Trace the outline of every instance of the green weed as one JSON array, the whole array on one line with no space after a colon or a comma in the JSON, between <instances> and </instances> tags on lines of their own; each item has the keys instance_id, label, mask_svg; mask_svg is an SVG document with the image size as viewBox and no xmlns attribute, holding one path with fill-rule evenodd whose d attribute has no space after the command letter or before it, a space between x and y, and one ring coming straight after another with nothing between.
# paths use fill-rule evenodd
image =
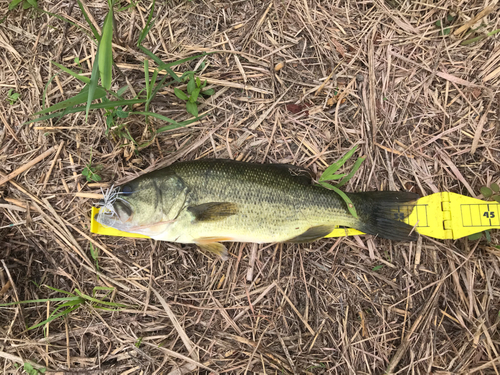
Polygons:
<instances>
[{"instance_id":1,"label":"green weed","mask_svg":"<svg viewBox=\"0 0 500 375\"><path fill-rule=\"evenodd\" d=\"M157 135L162 132L185 126L198 120L205 116L198 116L197 99L202 95L208 96L214 93L214 89L201 90L206 86L206 82L202 84L199 79L194 76L195 72L186 72L180 78L171 68L206 55L197 55L166 64L157 56L142 45L154 22L153 17L155 1L153 1L146 23L138 39L137 48L157 65L150 77L149 59L144 59L144 67L146 82L145 87L134 90L137 94L132 98L126 98L124 94L128 91L128 86L123 87L116 91L112 91L113 81L113 53L112 49L114 8L114 0L108 0L109 9L102 28L102 34L99 34L93 25L81 2L76 0L92 32L92 36L97 46L97 51L93 64L90 78L82 75L80 69L78 73L56 62L51 62L58 68L83 83L83 87L77 95L35 113L36 118L27 122L27 124L52 119L59 119L68 114L80 112L84 112L86 122L90 111L102 110L106 120L106 135L113 134L116 138L130 141L136 150L149 146ZM162 89L173 84L181 84L188 79L188 91L186 111L196 117L185 121L179 122L162 115L151 112L149 108L152 100L158 93ZM157 129L148 128L152 137L141 144L133 138L124 120L133 115L139 115L144 116L148 127L150 117L169 123ZM90 167L86 169L87 177L93 179L96 174ZM144 110L134 110L137 105L144 106ZM129 9L125 7L117 11ZM74 62L81 68L78 61Z\"/></svg>"},{"instance_id":2,"label":"green weed","mask_svg":"<svg viewBox=\"0 0 500 375\"><path fill-rule=\"evenodd\" d=\"M199 77L194 78L194 72L189 72L183 81L188 81L187 86L187 94L178 88L174 88L174 92L177 97L182 100L186 101L186 106L187 112L194 116L198 116L198 104L197 100L200 94L208 96L212 95L216 92L212 89L202 90L207 84L206 80L202 84Z\"/></svg>"},{"instance_id":3,"label":"green weed","mask_svg":"<svg viewBox=\"0 0 500 375\"><path fill-rule=\"evenodd\" d=\"M82 174L86 179L89 182L98 182L102 180L102 178L98 173L102 170L103 166L101 165L93 166L92 163L92 150L91 152L90 159L88 164L85 167L82 172Z\"/></svg>"},{"instance_id":4,"label":"green weed","mask_svg":"<svg viewBox=\"0 0 500 375\"><path fill-rule=\"evenodd\" d=\"M309 371L316 369L326 369L326 364L322 363L317 363L319 364L315 364L307 368L306 370Z\"/></svg>"},{"instance_id":5,"label":"green weed","mask_svg":"<svg viewBox=\"0 0 500 375\"><path fill-rule=\"evenodd\" d=\"M455 21L457 17L450 14L448 14L443 20L439 20L435 22L435 26L439 29L440 29L440 35L449 35L451 31L450 25Z\"/></svg>"},{"instance_id":6,"label":"green weed","mask_svg":"<svg viewBox=\"0 0 500 375\"><path fill-rule=\"evenodd\" d=\"M14 105L17 100L19 99L20 95L19 93L14 92L14 90L12 89L10 89L7 94L7 101L8 101L10 105Z\"/></svg>"},{"instance_id":7,"label":"green weed","mask_svg":"<svg viewBox=\"0 0 500 375\"><path fill-rule=\"evenodd\" d=\"M92 296L87 295L75 288L73 293L65 291L45 285L45 287L53 291L61 293L66 295L66 297L31 300L0 304L0 307L12 306L13 305L33 303L42 303L51 302L57 304L57 306L52 312L48 318L32 326L27 328L28 331L45 325L58 318L67 316L73 311L81 307L88 305L96 309L111 311L118 311L126 306L121 304L105 301L115 289L110 287L93 287ZM104 295L97 294L104 291Z\"/></svg>"},{"instance_id":8,"label":"green weed","mask_svg":"<svg viewBox=\"0 0 500 375\"><path fill-rule=\"evenodd\" d=\"M358 146L356 145L337 161L330 166L326 169L318 180L319 184L325 187L333 190L342 197L342 199L346 202L349 212L356 218L358 217L356 210L352 202L346 194L338 188L344 185L349 181L359 168L366 157L359 157L354 164L351 170L348 174L336 174L337 170L343 166L347 160L351 158ZM336 180L342 180L334 186L325 181L333 181Z\"/></svg>"},{"instance_id":9,"label":"green weed","mask_svg":"<svg viewBox=\"0 0 500 375\"><path fill-rule=\"evenodd\" d=\"M466 40L461 42L460 44L463 46L466 46L480 41L494 35L498 33L500 33L500 29L495 29L497 30L494 30L485 34L480 35Z\"/></svg>"},{"instance_id":10,"label":"green weed","mask_svg":"<svg viewBox=\"0 0 500 375\"><path fill-rule=\"evenodd\" d=\"M134 342L135 347L139 348L142 342L143 338L141 337L137 339L135 343Z\"/></svg>"},{"instance_id":11,"label":"green weed","mask_svg":"<svg viewBox=\"0 0 500 375\"><path fill-rule=\"evenodd\" d=\"M9 4L8 9L9 11L14 9L15 8L20 4L22 4L23 11L31 8L38 9L38 7L37 0L12 0Z\"/></svg>"},{"instance_id":12,"label":"green weed","mask_svg":"<svg viewBox=\"0 0 500 375\"><path fill-rule=\"evenodd\" d=\"M25 370L28 375L36 375L43 374L46 372L46 368L41 368L37 369L33 367L34 366L27 362L25 362L23 366L24 372Z\"/></svg>"}]
</instances>

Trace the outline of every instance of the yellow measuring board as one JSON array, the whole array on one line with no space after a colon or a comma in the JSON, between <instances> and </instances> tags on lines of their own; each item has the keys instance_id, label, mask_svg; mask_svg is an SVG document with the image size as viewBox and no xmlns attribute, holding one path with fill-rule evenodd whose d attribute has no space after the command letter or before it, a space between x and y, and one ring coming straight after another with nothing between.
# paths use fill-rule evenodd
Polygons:
<instances>
[{"instance_id":1,"label":"yellow measuring board","mask_svg":"<svg viewBox=\"0 0 500 375\"><path fill-rule=\"evenodd\" d=\"M103 235L114 236L124 237L141 238L151 238L145 235L124 232L110 227L103 226L94 219L95 215L99 212L100 208L92 207L91 216L91 233Z\"/></svg>"},{"instance_id":2,"label":"yellow measuring board","mask_svg":"<svg viewBox=\"0 0 500 375\"><path fill-rule=\"evenodd\" d=\"M457 239L489 229L500 229L500 204L496 202L488 202L454 193L442 192L419 198L410 216L402 221L413 226L417 232L426 236L438 239ZM103 226L94 220L94 216L99 212L98 208L93 207L91 217L91 232L96 234L113 236L143 238L149 238L148 236L123 232L113 228ZM365 233L351 228L335 228L327 237L340 237L352 235L361 235ZM399 219L397 214L395 211L395 219Z\"/></svg>"}]
</instances>

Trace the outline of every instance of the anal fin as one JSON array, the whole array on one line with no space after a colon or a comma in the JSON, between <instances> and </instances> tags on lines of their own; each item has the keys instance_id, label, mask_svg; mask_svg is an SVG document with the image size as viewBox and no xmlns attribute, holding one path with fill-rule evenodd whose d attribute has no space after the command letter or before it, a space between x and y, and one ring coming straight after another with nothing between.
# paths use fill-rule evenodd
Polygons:
<instances>
[{"instance_id":1,"label":"anal fin","mask_svg":"<svg viewBox=\"0 0 500 375\"><path fill-rule=\"evenodd\" d=\"M226 247L222 244L218 242L214 242L204 243L197 242L196 244L202 249L207 251L213 254L220 256L223 261L224 259L224 261L228 259L228 252Z\"/></svg>"},{"instance_id":2,"label":"anal fin","mask_svg":"<svg viewBox=\"0 0 500 375\"><path fill-rule=\"evenodd\" d=\"M335 227L331 225L323 225L319 226L315 226L308 229L303 233L285 242L301 243L313 241L324 237L329 234L333 231Z\"/></svg>"}]
</instances>

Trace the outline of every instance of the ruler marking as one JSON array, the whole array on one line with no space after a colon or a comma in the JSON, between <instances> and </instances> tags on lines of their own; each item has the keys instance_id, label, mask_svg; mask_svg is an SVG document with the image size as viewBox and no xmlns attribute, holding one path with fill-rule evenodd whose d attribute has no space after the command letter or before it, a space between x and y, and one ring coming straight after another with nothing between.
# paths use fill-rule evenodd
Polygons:
<instances>
[{"instance_id":1,"label":"ruler marking","mask_svg":"<svg viewBox=\"0 0 500 375\"><path fill-rule=\"evenodd\" d=\"M429 222L427 214L427 205L424 206L425 217L426 223L426 227L428 227L429 226Z\"/></svg>"},{"instance_id":2,"label":"ruler marking","mask_svg":"<svg viewBox=\"0 0 500 375\"><path fill-rule=\"evenodd\" d=\"M460 211L462 215L462 227L491 227L500 226L500 217L499 215L498 204L493 204L486 203L482 204L460 204L461 209ZM467 205L469 213L470 224L466 224L465 215L466 217L466 207ZM487 221L483 221L483 217L487 217Z\"/></svg>"}]
</instances>

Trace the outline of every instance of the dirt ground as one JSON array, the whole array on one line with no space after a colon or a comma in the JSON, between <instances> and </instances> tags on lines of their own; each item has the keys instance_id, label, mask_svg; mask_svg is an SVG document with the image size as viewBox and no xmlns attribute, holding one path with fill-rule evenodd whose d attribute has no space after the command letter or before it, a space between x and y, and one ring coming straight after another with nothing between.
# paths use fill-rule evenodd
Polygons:
<instances>
[{"instance_id":1,"label":"dirt ground","mask_svg":"<svg viewBox=\"0 0 500 375\"><path fill-rule=\"evenodd\" d=\"M483 199L479 188L499 181L500 36L487 34L500 28L500 6L496 1L322 0L165 1L155 3L154 24L143 44L167 63L204 52L217 52L174 68L179 73L204 65L200 74L216 94L201 101L200 111L208 116L188 126L154 135L166 122L137 115L119 119L109 130L104 110L91 111L87 122L83 112L26 125L36 111L76 95L84 85L51 61L89 77L97 48L77 1L38 1L43 12L17 7L8 13L9 0L0 3L0 178L29 166L0 188L0 303L66 297L63 292L91 296L70 313L32 330L26 329L45 320L61 302L51 301L0 307L0 372L4 373L103 374L500 374L500 252L498 231L481 239L435 240L421 235L416 243L394 242L366 235L325 239L308 244L229 244L230 259L224 262L194 246L90 234L90 210L103 188L175 161L215 157L269 163L291 163L311 169L317 176L355 144L366 160L344 189L348 191L383 190L411 190L423 196L446 190ZM136 45L152 2L117 2L115 21L113 91L130 84L129 99L144 88L143 54ZM177 83L160 91L149 110L179 121L191 118L173 91ZM106 1L82 1L96 27L101 28L108 8ZM99 182L88 183L82 173L87 165L98 166ZM138 144L154 141L138 149L116 129L126 129ZM97 300L125 305L118 311L109 311Z\"/></svg>"}]
</instances>

